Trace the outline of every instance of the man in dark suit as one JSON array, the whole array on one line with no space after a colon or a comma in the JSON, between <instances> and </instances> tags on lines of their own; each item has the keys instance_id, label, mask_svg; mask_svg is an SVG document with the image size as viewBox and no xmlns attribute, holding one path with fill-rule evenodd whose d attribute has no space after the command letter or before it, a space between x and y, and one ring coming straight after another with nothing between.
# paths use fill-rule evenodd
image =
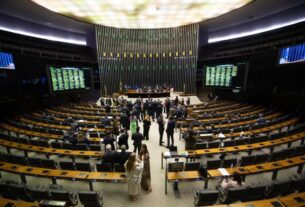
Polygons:
<instances>
[{"instance_id":1,"label":"man in dark suit","mask_svg":"<svg viewBox=\"0 0 305 207\"><path fill-rule=\"evenodd\" d=\"M105 107L105 113L111 113L111 107L108 103Z\"/></svg>"},{"instance_id":2,"label":"man in dark suit","mask_svg":"<svg viewBox=\"0 0 305 207\"><path fill-rule=\"evenodd\" d=\"M140 127L137 127L136 129L136 133L133 134L132 137L134 148L134 150L135 154L138 149L138 153L139 155L141 148L143 138L144 139L143 135L138 131L140 131Z\"/></svg>"},{"instance_id":3,"label":"man in dark suit","mask_svg":"<svg viewBox=\"0 0 305 207\"><path fill-rule=\"evenodd\" d=\"M121 152L117 152L117 157L116 162L122 165L126 164L125 163L128 159L131 153L130 152L126 152L126 147L127 146L123 145L121 147Z\"/></svg>"},{"instance_id":4,"label":"man in dark suit","mask_svg":"<svg viewBox=\"0 0 305 207\"><path fill-rule=\"evenodd\" d=\"M128 136L129 136L126 130L127 129L122 129L121 132L121 134L118 141L118 144L121 149L122 145L125 145L125 148L128 149L129 149L128 142Z\"/></svg>"},{"instance_id":5,"label":"man in dark suit","mask_svg":"<svg viewBox=\"0 0 305 207\"><path fill-rule=\"evenodd\" d=\"M117 153L118 152L111 150L111 145L109 144L106 145L106 150L104 154L102 156L102 163L111 163L112 166L116 161Z\"/></svg>"},{"instance_id":6,"label":"man in dark suit","mask_svg":"<svg viewBox=\"0 0 305 207\"><path fill-rule=\"evenodd\" d=\"M168 123L166 131L167 133L167 147L169 148L171 146L174 146L174 130L176 125L175 121L173 117L170 117ZM171 139L171 143L172 142L170 146L170 139Z\"/></svg>"},{"instance_id":7,"label":"man in dark suit","mask_svg":"<svg viewBox=\"0 0 305 207\"><path fill-rule=\"evenodd\" d=\"M130 121L128 116L124 113L122 113L120 118L120 122L123 128L125 128L127 130L131 129L130 128Z\"/></svg>"},{"instance_id":8,"label":"man in dark suit","mask_svg":"<svg viewBox=\"0 0 305 207\"><path fill-rule=\"evenodd\" d=\"M111 146L111 150L115 150L115 145L114 144L115 140L110 131L105 137L104 136L103 142L106 147L108 144Z\"/></svg>"}]
</instances>

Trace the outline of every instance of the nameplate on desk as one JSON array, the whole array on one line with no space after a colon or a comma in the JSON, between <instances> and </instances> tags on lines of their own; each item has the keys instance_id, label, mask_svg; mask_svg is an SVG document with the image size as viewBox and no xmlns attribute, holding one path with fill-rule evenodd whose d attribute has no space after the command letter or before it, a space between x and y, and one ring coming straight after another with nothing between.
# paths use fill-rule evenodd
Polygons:
<instances>
[{"instance_id":1,"label":"nameplate on desk","mask_svg":"<svg viewBox=\"0 0 305 207\"><path fill-rule=\"evenodd\" d=\"M218 170L222 175L223 176L229 176L230 175L225 168L218 168Z\"/></svg>"}]
</instances>

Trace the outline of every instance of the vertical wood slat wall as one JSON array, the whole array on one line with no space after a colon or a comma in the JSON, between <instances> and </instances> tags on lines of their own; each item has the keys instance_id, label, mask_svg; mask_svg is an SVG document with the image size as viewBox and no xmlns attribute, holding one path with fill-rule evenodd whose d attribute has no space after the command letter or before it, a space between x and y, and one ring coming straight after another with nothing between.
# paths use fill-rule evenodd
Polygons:
<instances>
[{"instance_id":1,"label":"vertical wood slat wall","mask_svg":"<svg viewBox=\"0 0 305 207\"><path fill-rule=\"evenodd\" d=\"M165 83L172 86L177 91L195 92L197 60L198 37L199 29L198 23L190 25L172 28L158 29L121 29L96 25L96 34L98 61L100 73L101 91L102 95L108 95L119 91L121 87L127 86L136 87L162 85Z\"/></svg>"}]
</instances>

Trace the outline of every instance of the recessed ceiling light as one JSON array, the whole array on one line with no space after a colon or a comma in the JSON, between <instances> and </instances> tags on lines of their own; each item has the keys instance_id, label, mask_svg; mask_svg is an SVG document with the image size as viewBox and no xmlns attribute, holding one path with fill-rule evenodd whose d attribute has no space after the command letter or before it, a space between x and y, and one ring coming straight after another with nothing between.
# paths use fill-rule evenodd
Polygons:
<instances>
[{"instance_id":1,"label":"recessed ceiling light","mask_svg":"<svg viewBox=\"0 0 305 207\"><path fill-rule=\"evenodd\" d=\"M241 7L254 0L170 0L31 0L34 2L50 10L73 18L92 23L97 24L114 27L129 28L163 28L186 25L189 24L202 21L219 16ZM126 23L122 24L122 19L126 20Z\"/></svg>"}]
</instances>

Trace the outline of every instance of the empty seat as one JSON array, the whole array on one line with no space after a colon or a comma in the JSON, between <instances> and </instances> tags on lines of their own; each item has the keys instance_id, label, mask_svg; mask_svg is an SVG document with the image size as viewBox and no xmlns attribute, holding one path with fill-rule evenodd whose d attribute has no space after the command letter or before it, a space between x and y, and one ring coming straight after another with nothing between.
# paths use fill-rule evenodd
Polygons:
<instances>
[{"instance_id":1,"label":"empty seat","mask_svg":"<svg viewBox=\"0 0 305 207\"><path fill-rule=\"evenodd\" d=\"M220 200L221 202L226 204L231 203L237 201L242 201L246 200L246 197L248 193L248 188L246 187L242 187L238 188L232 188L227 190L227 192L222 192L221 190L221 195Z\"/></svg>"},{"instance_id":2,"label":"empty seat","mask_svg":"<svg viewBox=\"0 0 305 207\"><path fill-rule=\"evenodd\" d=\"M54 160L45 159L41 159L41 161L42 167L52 169L57 169L57 166Z\"/></svg>"},{"instance_id":3,"label":"empty seat","mask_svg":"<svg viewBox=\"0 0 305 207\"><path fill-rule=\"evenodd\" d=\"M90 151L101 151L101 145L97 144L91 144L89 145Z\"/></svg>"},{"instance_id":4,"label":"empty seat","mask_svg":"<svg viewBox=\"0 0 305 207\"><path fill-rule=\"evenodd\" d=\"M239 165L242 166L250 165L255 163L255 160L256 156L254 155L251 155L247 156L243 156L241 157Z\"/></svg>"},{"instance_id":5,"label":"empty seat","mask_svg":"<svg viewBox=\"0 0 305 207\"><path fill-rule=\"evenodd\" d=\"M8 189L8 185L4 180L0 180L0 193L2 196L2 197L10 199L17 199L14 195L10 193Z\"/></svg>"},{"instance_id":6,"label":"empty seat","mask_svg":"<svg viewBox=\"0 0 305 207\"><path fill-rule=\"evenodd\" d=\"M28 165L34 167L42 167L41 159L39 158L29 157L28 160Z\"/></svg>"},{"instance_id":7,"label":"empty seat","mask_svg":"<svg viewBox=\"0 0 305 207\"><path fill-rule=\"evenodd\" d=\"M223 160L223 161L222 167L224 168L228 168L232 166L232 167L236 166L237 162L237 158L230 158L232 159L227 159Z\"/></svg>"},{"instance_id":8,"label":"empty seat","mask_svg":"<svg viewBox=\"0 0 305 207\"><path fill-rule=\"evenodd\" d=\"M195 149L206 149L207 147L207 143L203 142L200 142L195 144Z\"/></svg>"},{"instance_id":9,"label":"empty seat","mask_svg":"<svg viewBox=\"0 0 305 207\"><path fill-rule=\"evenodd\" d=\"M38 140L39 146L44 147L50 147L50 145L48 141L40 140L39 141Z\"/></svg>"},{"instance_id":10,"label":"empty seat","mask_svg":"<svg viewBox=\"0 0 305 207\"><path fill-rule=\"evenodd\" d=\"M27 189L23 184L18 184L12 183L7 185L7 188L9 192L10 193L15 197L25 201L31 201L29 202L33 201L33 200L30 195Z\"/></svg>"},{"instance_id":11,"label":"empty seat","mask_svg":"<svg viewBox=\"0 0 305 207\"><path fill-rule=\"evenodd\" d=\"M65 170L75 170L75 167L73 162L69 161L61 161L63 162L59 162L60 169Z\"/></svg>"},{"instance_id":12,"label":"empty seat","mask_svg":"<svg viewBox=\"0 0 305 207\"><path fill-rule=\"evenodd\" d=\"M286 195L290 193L291 193L292 189L290 188L292 183L289 179L288 181L276 181L269 186L267 188L266 193L266 197L269 198L274 197L280 195Z\"/></svg>"},{"instance_id":13,"label":"empty seat","mask_svg":"<svg viewBox=\"0 0 305 207\"><path fill-rule=\"evenodd\" d=\"M78 202L77 193L75 192L70 192L63 190L50 190L51 200L65 201L67 204L67 206L76 206Z\"/></svg>"},{"instance_id":14,"label":"empty seat","mask_svg":"<svg viewBox=\"0 0 305 207\"><path fill-rule=\"evenodd\" d=\"M248 188L248 192L246 200L249 201L260 200L264 198L265 197L265 193L266 187L265 185L252 185L254 186L249 186Z\"/></svg>"},{"instance_id":15,"label":"empty seat","mask_svg":"<svg viewBox=\"0 0 305 207\"><path fill-rule=\"evenodd\" d=\"M305 176L301 176L301 177L294 178L291 182L291 189L293 189L299 192L304 192L305 190Z\"/></svg>"},{"instance_id":16,"label":"empty seat","mask_svg":"<svg viewBox=\"0 0 305 207\"><path fill-rule=\"evenodd\" d=\"M257 156L256 154L255 163L257 164L266 162L268 160L269 154L258 154Z\"/></svg>"},{"instance_id":17,"label":"empty seat","mask_svg":"<svg viewBox=\"0 0 305 207\"><path fill-rule=\"evenodd\" d=\"M76 144L74 147L75 150L87 151L88 149L88 145L86 144Z\"/></svg>"},{"instance_id":18,"label":"empty seat","mask_svg":"<svg viewBox=\"0 0 305 207\"><path fill-rule=\"evenodd\" d=\"M198 171L200 167L200 162L186 162L185 165L185 171Z\"/></svg>"},{"instance_id":19,"label":"empty seat","mask_svg":"<svg viewBox=\"0 0 305 207\"><path fill-rule=\"evenodd\" d=\"M221 162L221 160L208 160L206 164L206 169L209 169L207 170L211 169L215 169L220 168Z\"/></svg>"},{"instance_id":20,"label":"empty seat","mask_svg":"<svg viewBox=\"0 0 305 207\"><path fill-rule=\"evenodd\" d=\"M40 144L39 140L36 140L30 139L29 142L30 145L37 146L41 146L38 144Z\"/></svg>"},{"instance_id":21,"label":"empty seat","mask_svg":"<svg viewBox=\"0 0 305 207\"><path fill-rule=\"evenodd\" d=\"M112 163L104 163L100 164L96 164L96 170L99 172L111 172L112 171L111 164Z\"/></svg>"},{"instance_id":22,"label":"empty seat","mask_svg":"<svg viewBox=\"0 0 305 207\"><path fill-rule=\"evenodd\" d=\"M72 150L73 146L71 143L68 143L64 142L63 141L62 146L63 149Z\"/></svg>"},{"instance_id":23,"label":"empty seat","mask_svg":"<svg viewBox=\"0 0 305 207\"><path fill-rule=\"evenodd\" d=\"M43 187L39 188L35 187L36 188L30 188L28 189L30 194L33 199L37 201L46 200L50 200L50 196L49 191L48 189Z\"/></svg>"},{"instance_id":24,"label":"empty seat","mask_svg":"<svg viewBox=\"0 0 305 207\"><path fill-rule=\"evenodd\" d=\"M194 205L197 206L213 205L217 201L219 192L216 190L202 190L200 191L193 191L194 195Z\"/></svg>"},{"instance_id":25,"label":"empty seat","mask_svg":"<svg viewBox=\"0 0 305 207\"><path fill-rule=\"evenodd\" d=\"M125 172L125 168L124 165L118 163L114 163L113 167L115 172Z\"/></svg>"},{"instance_id":26,"label":"empty seat","mask_svg":"<svg viewBox=\"0 0 305 207\"><path fill-rule=\"evenodd\" d=\"M20 156L17 155L13 156L12 155L12 160L9 162L12 162L16 164L23 165L27 165L27 162L25 157L24 156Z\"/></svg>"},{"instance_id":27,"label":"empty seat","mask_svg":"<svg viewBox=\"0 0 305 207\"><path fill-rule=\"evenodd\" d=\"M278 152L273 152L269 157L269 161L276 161L280 160L285 156L286 157L285 153L284 155L285 151L276 151Z\"/></svg>"},{"instance_id":28,"label":"empty seat","mask_svg":"<svg viewBox=\"0 0 305 207\"><path fill-rule=\"evenodd\" d=\"M209 142L208 144L208 148L218 148L220 143L219 141L215 141L213 142Z\"/></svg>"},{"instance_id":29,"label":"empty seat","mask_svg":"<svg viewBox=\"0 0 305 207\"><path fill-rule=\"evenodd\" d=\"M83 207L102 207L103 205L103 193L104 192L100 193L89 191L79 191L79 194L78 192L80 202L85 206Z\"/></svg>"},{"instance_id":30,"label":"empty seat","mask_svg":"<svg viewBox=\"0 0 305 207\"><path fill-rule=\"evenodd\" d=\"M75 166L76 170L81 171L87 171L91 172L92 171L92 167L90 163L90 162L86 163L75 163Z\"/></svg>"},{"instance_id":31,"label":"empty seat","mask_svg":"<svg viewBox=\"0 0 305 207\"><path fill-rule=\"evenodd\" d=\"M235 140L227 140L223 142L223 145L224 147L233 146L235 145Z\"/></svg>"},{"instance_id":32,"label":"empty seat","mask_svg":"<svg viewBox=\"0 0 305 207\"><path fill-rule=\"evenodd\" d=\"M63 143L59 142L53 141L55 142L51 142L51 147L55 149L62 149L62 144Z\"/></svg>"}]
</instances>

